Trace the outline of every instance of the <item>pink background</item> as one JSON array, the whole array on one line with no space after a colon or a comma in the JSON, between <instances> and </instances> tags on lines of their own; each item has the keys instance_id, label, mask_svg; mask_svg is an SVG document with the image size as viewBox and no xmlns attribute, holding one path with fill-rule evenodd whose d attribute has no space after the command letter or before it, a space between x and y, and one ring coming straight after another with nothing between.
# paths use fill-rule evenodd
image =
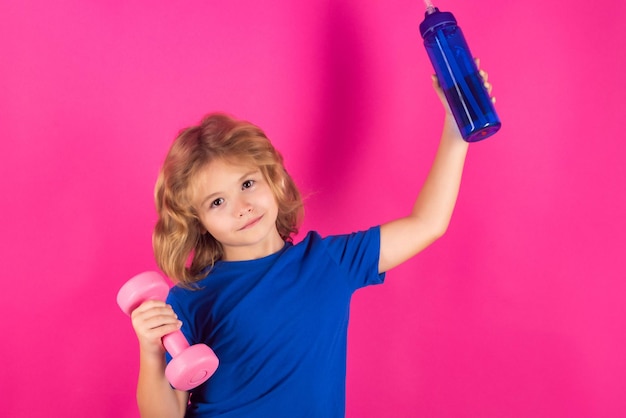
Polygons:
<instances>
[{"instance_id":1,"label":"pink background","mask_svg":"<svg viewBox=\"0 0 626 418\"><path fill-rule=\"evenodd\" d=\"M64 1L8 0L0 2L0 181L2 204L0 251L2 340L0 347L0 415L8 417L137 417L134 395L138 363L136 340L129 321L114 304L117 290L133 274L155 268L151 250L151 231L155 218L151 195L157 171L175 132L212 110L226 111L261 125L285 155L288 167L308 198L304 230L316 229L326 234L366 228L407 213L431 162L439 134L442 112L430 85L430 67L418 33L424 5L418 0L226 1ZM449 233L420 256L389 273L386 285L361 290L354 297L349 345L347 417L626 417L626 225L624 112L626 40L623 29L626 11L622 1L471 2L440 0L438 7L454 12L474 52L490 75L504 128L495 137L471 147L458 206Z\"/></svg>"}]
</instances>

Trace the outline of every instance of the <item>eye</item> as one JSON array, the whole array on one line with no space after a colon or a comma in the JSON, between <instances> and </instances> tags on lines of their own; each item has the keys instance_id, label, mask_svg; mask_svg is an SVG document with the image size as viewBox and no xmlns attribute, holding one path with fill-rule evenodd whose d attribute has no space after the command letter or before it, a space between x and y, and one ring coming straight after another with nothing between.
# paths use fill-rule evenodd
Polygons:
<instances>
[{"instance_id":1,"label":"eye","mask_svg":"<svg viewBox=\"0 0 626 418\"><path fill-rule=\"evenodd\" d=\"M254 185L255 181L256 180L248 180L242 183L242 189L246 189L250 188Z\"/></svg>"},{"instance_id":2,"label":"eye","mask_svg":"<svg viewBox=\"0 0 626 418\"><path fill-rule=\"evenodd\" d=\"M224 199L222 198L218 198L213 201L210 206L213 208L214 207L218 207L224 203Z\"/></svg>"}]
</instances>

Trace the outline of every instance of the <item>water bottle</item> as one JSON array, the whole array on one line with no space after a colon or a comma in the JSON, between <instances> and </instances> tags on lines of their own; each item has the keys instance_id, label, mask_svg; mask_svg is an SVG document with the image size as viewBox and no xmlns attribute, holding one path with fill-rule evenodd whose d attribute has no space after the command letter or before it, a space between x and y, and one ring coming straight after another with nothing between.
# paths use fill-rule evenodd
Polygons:
<instances>
[{"instance_id":1,"label":"water bottle","mask_svg":"<svg viewBox=\"0 0 626 418\"><path fill-rule=\"evenodd\" d=\"M426 50L464 140L468 142L475 142L485 139L500 130L501 124L488 92L484 85L475 62L460 28L452 13L440 11L427 2L427 8L424 21L419 26Z\"/></svg>"}]
</instances>

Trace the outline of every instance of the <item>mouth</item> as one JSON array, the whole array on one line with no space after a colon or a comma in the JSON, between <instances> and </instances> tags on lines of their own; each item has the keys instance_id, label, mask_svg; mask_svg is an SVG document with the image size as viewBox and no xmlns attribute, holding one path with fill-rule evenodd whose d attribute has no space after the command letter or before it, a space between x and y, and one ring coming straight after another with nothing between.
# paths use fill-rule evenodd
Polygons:
<instances>
[{"instance_id":1,"label":"mouth","mask_svg":"<svg viewBox=\"0 0 626 418\"><path fill-rule=\"evenodd\" d=\"M260 216L255 218L251 220L247 223L241 228L239 229L240 231L252 228L253 227L258 223L259 223L263 217L262 215Z\"/></svg>"}]
</instances>

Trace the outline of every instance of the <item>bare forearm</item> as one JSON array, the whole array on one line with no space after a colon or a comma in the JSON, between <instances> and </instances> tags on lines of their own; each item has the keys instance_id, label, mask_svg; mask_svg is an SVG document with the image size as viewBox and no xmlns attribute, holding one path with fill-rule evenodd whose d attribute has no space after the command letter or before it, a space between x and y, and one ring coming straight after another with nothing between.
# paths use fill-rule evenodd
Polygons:
<instances>
[{"instance_id":1,"label":"bare forearm","mask_svg":"<svg viewBox=\"0 0 626 418\"><path fill-rule=\"evenodd\" d=\"M437 236L442 235L447 229L455 206L459 191L464 164L468 148L468 144L462 139L454 119L450 114L446 114L439 147L427 178L420 191L413 208L411 216L419 218Z\"/></svg>"},{"instance_id":2,"label":"bare forearm","mask_svg":"<svg viewBox=\"0 0 626 418\"><path fill-rule=\"evenodd\" d=\"M176 391L171 387L164 374L166 363L164 358L157 358L150 356L140 355L140 369L137 388L137 400L140 412L141 418L164 418L183 417L185 412L187 395L183 392Z\"/></svg>"},{"instance_id":3,"label":"bare forearm","mask_svg":"<svg viewBox=\"0 0 626 418\"><path fill-rule=\"evenodd\" d=\"M448 113L445 119L439 147L428 175L417 197L411 213L407 216L385 224L381 226L381 245L379 265L379 271L384 272L402 263L420 252L445 233L449 224L456 202L459 191L465 158L467 153L468 145L461 137L453 117Z\"/></svg>"}]
</instances>

